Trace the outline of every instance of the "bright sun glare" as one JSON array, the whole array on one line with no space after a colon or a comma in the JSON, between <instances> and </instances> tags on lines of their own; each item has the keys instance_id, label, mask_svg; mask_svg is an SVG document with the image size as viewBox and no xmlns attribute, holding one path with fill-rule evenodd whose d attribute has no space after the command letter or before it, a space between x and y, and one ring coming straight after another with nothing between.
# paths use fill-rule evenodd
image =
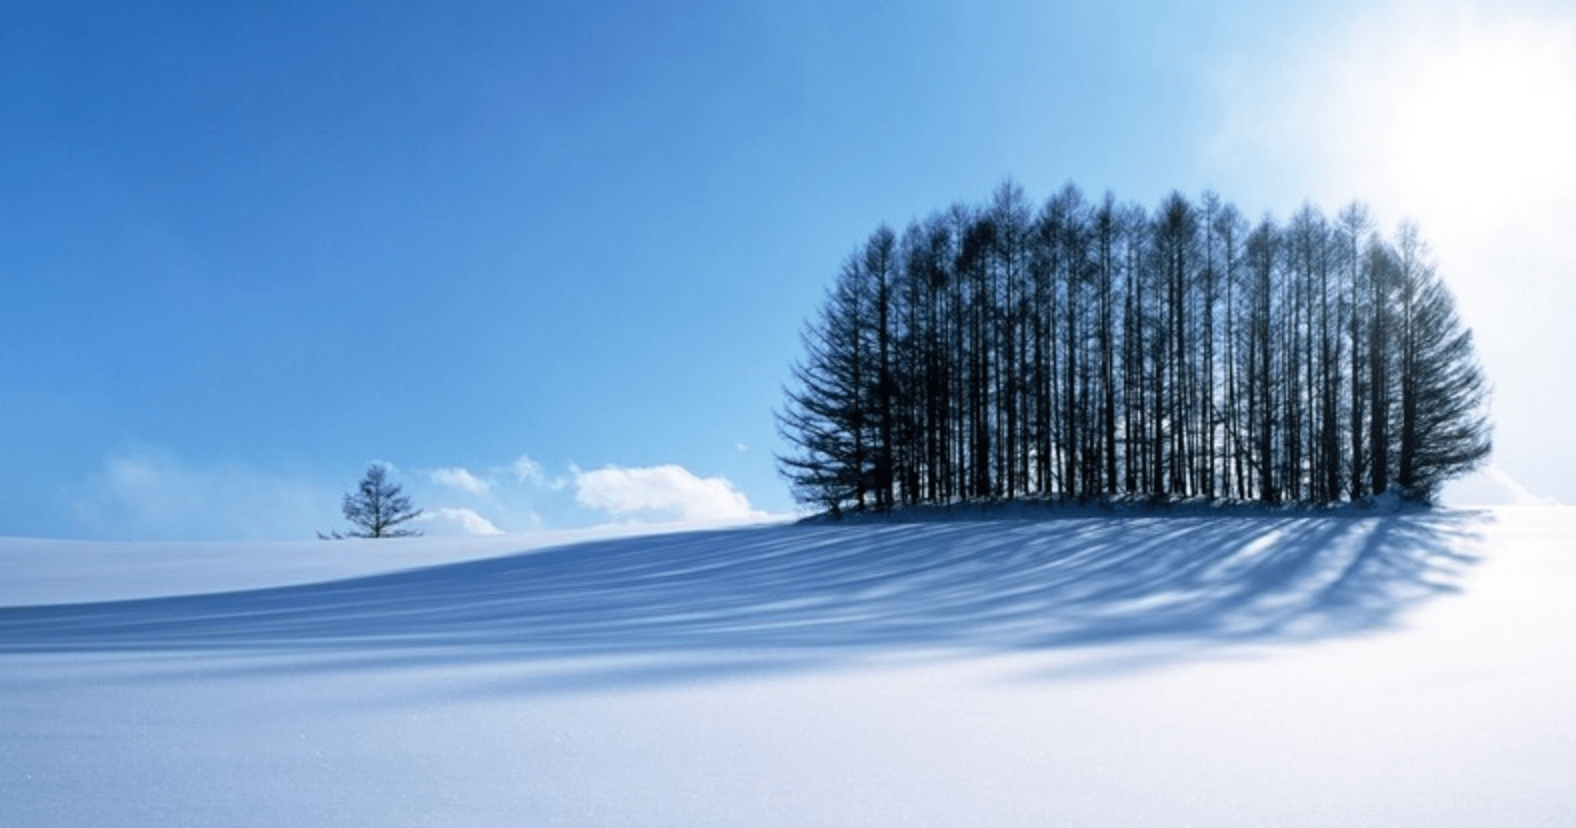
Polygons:
<instances>
[{"instance_id":1,"label":"bright sun glare","mask_svg":"<svg viewBox=\"0 0 1576 828\"><path fill-rule=\"evenodd\" d=\"M1375 114L1379 171L1401 200L1444 222L1498 222L1535 215L1566 196L1576 179L1576 37L1569 26L1540 27L1528 21L1466 25L1443 37L1423 35L1368 93L1384 96L1368 109Z\"/></svg>"}]
</instances>

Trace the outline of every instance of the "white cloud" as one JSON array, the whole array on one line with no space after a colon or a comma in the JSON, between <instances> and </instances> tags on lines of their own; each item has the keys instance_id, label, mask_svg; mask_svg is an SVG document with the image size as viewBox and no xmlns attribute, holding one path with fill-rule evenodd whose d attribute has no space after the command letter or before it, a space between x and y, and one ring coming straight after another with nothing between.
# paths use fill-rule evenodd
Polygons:
<instances>
[{"instance_id":1,"label":"white cloud","mask_svg":"<svg viewBox=\"0 0 1576 828\"><path fill-rule=\"evenodd\" d=\"M515 479L519 483L524 484L528 483L539 489L554 491L561 491L568 485L568 481L562 477L550 477L542 466L528 455L522 455L506 469Z\"/></svg>"},{"instance_id":2,"label":"white cloud","mask_svg":"<svg viewBox=\"0 0 1576 828\"><path fill-rule=\"evenodd\" d=\"M430 479L436 484L460 490L475 495L485 494L491 487L488 482L478 478L465 468L461 467L450 467L436 469L429 472Z\"/></svg>"},{"instance_id":3,"label":"white cloud","mask_svg":"<svg viewBox=\"0 0 1576 828\"><path fill-rule=\"evenodd\" d=\"M421 520L430 526L435 534L452 534L451 530L458 530L459 534L476 535L498 535L503 533L489 519L472 509L461 507L439 507L424 514Z\"/></svg>"},{"instance_id":4,"label":"white cloud","mask_svg":"<svg viewBox=\"0 0 1576 828\"><path fill-rule=\"evenodd\" d=\"M757 519L764 515L752 509L746 496L723 477L700 478L678 464L648 467L626 468L611 466L588 472L573 468L577 502L588 507L607 512L616 517L652 518L690 523L702 523Z\"/></svg>"},{"instance_id":5,"label":"white cloud","mask_svg":"<svg viewBox=\"0 0 1576 828\"><path fill-rule=\"evenodd\" d=\"M555 516L574 502L567 492L569 481L564 475L555 476L529 455L521 454L514 461L490 464L479 472L458 464L429 468L409 482L409 493L417 505L425 509L424 529L431 534L494 534L539 529L558 520L544 519L538 510L543 508Z\"/></svg>"},{"instance_id":6,"label":"white cloud","mask_svg":"<svg viewBox=\"0 0 1576 828\"><path fill-rule=\"evenodd\" d=\"M342 493L312 483L269 475L235 463L204 467L191 465L168 451L144 447L107 458L101 471L73 495L79 530L86 536L118 539L169 540L269 539L313 536L316 531L330 529L341 520L338 507Z\"/></svg>"},{"instance_id":7,"label":"white cloud","mask_svg":"<svg viewBox=\"0 0 1576 828\"><path fill-rule=\"evenodd\" d=\"M541 465L527 455L522 455L509 467L517 481L521 483L541 481L545 479L545 473Z\"/></svg>"}]
</instances>

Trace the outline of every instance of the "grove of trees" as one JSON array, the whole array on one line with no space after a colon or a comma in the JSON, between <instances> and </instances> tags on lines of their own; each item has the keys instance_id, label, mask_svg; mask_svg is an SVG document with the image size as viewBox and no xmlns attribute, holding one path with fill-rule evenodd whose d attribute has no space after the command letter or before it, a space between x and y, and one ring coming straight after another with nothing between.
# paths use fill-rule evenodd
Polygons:
<instances>
[{"instance_id":1,"label":"grove of trees","mask_svg":"<svg viewBox=\"0 0 1576 828\"><path fill-rule=\"evenodd\" d=\"M982 205L955 204L897 233L883 224L848 257L803 338L804 349L777 423L794 451L777 459L797 498L837 513L910 504L1020 498L1198 498L1285 503L1330 503L1397 489L1406 497L1430 503L1442 482L1479 464L1490 452L1486 383L1471 341L1415 227L1404 223L1391 238L1377 233L1363 205L1351 204L1332 218L1307 205L1282 224L1267 217L1254 223L1211 192L1194 201L1174 192L1152 211L1107 196L1092 202L1071 184L1037 207L1010 181Z\"/></svg>"}]
</instances>

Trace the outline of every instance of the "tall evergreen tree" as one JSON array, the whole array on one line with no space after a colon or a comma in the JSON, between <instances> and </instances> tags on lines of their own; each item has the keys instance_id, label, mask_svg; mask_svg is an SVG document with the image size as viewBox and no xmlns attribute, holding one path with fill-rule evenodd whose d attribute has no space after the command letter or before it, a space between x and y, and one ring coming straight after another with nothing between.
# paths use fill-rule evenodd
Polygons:
<instances>
[{"instance_id":1,"label":"tall evergreen tree","mask_svg":"<svg viewBox=\"0 0 1576 828\"><path fill-rule=\"evenodd\" d=\"M1414 227L1403 227L1398 240L1403 265L1400 270L1398 342L1400 417L1396 482L1406 496L1426 503L1435 500L1440 482L1478 466L1492 450L1484 404L1487 392L1486 380L1475 358L1471 334L1459 320L1452 297L1426 261Z\"/></svg>"},{"instance_id":2,"label":"tall evergreen tree","mask_svg":"<svg viewBox=\"0 0 1576 828\"><path fill-rule=\"evenodd\" d=\"M869 453L867 447L868 396L865 381L871 370L865 341L864 274L859 257L850 255L824 305L819 319L800 335L806 358L792 369L794 386L786 391L787 405L778 415L778 432L796 448L795 453L776 457L780 471L786 477L797 500L819 505L835 515L849 504L858 510L865 509L869 475Z\"/></svg>"}]
</instances>

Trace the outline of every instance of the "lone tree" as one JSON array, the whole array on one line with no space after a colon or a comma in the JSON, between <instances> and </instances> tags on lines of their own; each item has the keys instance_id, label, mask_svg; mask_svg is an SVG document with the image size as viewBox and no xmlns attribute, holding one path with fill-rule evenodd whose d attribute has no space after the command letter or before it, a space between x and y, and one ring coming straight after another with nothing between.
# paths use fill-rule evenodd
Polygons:
<instances>
[{"instance_id":1,"label":"lone tree","mask_svg":"<svg viewBox=\"0 0 1576 828\"><path fill-rule=\"evenodd\" d=\"M382 538L420 536L421 531L400 527L422 514L422 510L413 509L410 498L402 493L402 486L388 481L386 468L377 464L370 466L355 491L345 495L342 504L344 517L356 527L348 533L348 537L367 538ZM331 537L344 537L335 531Z\"/></svg>"}]
</instances>

